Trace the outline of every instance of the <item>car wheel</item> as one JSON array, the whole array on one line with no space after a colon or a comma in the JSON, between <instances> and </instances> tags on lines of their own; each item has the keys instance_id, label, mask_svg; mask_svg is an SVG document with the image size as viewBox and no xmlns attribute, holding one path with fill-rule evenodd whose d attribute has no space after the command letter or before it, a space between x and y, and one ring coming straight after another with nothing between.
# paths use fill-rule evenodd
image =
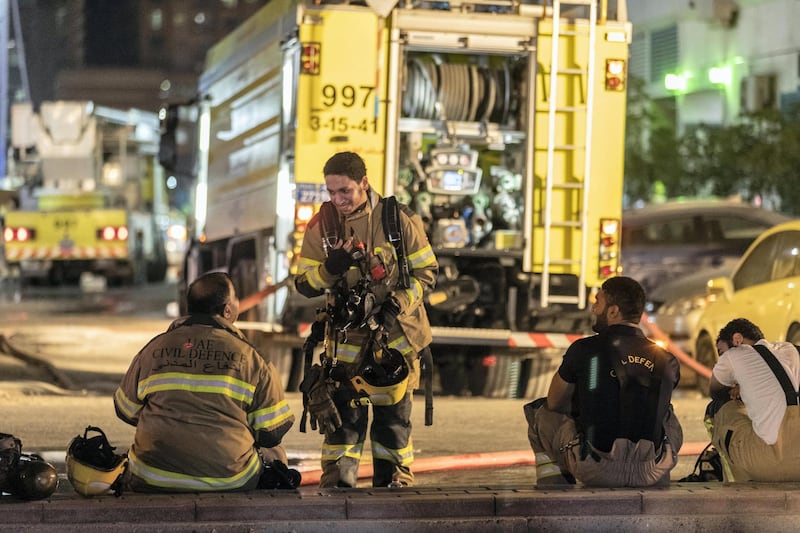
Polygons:
<instances>
[{"instance_id":1,"label":"car wheel","mask_svg":"<svg viewBox=\"0 0 800 533\"><path fill-rule=\"evenodd\" d=\"M710 335L703 333L698 339L696 345L696 358L699 363L711 369L716 364L718 357L716 346ZM698 374L697 379L697 387L705 396L709 396L709 379Z\"/></svg>"}]
</instances>

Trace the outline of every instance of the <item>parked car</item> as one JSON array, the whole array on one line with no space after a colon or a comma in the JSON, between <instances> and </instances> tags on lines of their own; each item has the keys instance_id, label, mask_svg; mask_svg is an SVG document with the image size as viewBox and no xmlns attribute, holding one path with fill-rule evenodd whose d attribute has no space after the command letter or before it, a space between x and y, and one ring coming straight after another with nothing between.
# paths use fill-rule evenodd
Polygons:
<instances>
[{"instance_id":1,"label":"parked car","mask_svg":"<svg viewBox=\"0 0 800 533\"><path fill-rule=\"evenodd\" d=\"M698 323L706 303L707 289L709 281L715 278L730 275L732 268L726 266L719 268L705 269L695 273L683 276L659 285L647 294L647 300L645 310L651 323L655 324L661 331L669 336L675 346L689 354L694 353L693 341L696 337Z\"/></svg>"},{"instance_id":2,"label":"parked car","mask_svg":"<svg viewBox=\"0 0 800 533\"><path fill-rule=\"evenodd\" d=\"M648 292L652 292L668 281L704 270L718 268L731 268L757 236L765 230L791 218L782 214L739 202L724 200L687 200L648 205L644 207L625 211L623 215L621 263L623 267L623 274L637 279Z\"/></svg>"},{"instance_id":3,"label":"parked car","mask_svg":"<svg viewBox=\"0 0 800 533\"><path fill-rule=\"evenodd\" d=\"M709 282L706 305L699 319L694 343L696 360L712 368L718 358L715 342L719 331L729 320L740 317L747 318L759 326L769 341L788 341L800 345L800 218L774 227L762 233L748 249L729 276L715 278Z\"/></svg>"}]
</instances>

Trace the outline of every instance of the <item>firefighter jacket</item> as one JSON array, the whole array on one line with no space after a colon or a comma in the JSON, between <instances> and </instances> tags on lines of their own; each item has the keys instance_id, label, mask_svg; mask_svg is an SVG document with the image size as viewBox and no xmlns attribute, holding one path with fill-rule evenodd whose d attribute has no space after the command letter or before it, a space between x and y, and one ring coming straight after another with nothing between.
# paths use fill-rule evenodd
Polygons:
<instances>
[{"instance_id":1,"label":"firefighter jacket","mask_svg":"<svg viewBox=\"0 0 800 533\"><path fill-rule=\"evenodd\" d=\"M352 237L354 241L364 243L369 268L379 262L383 265L386 275L382 280L371 279L370 288L376 296L376 307L391 295L396 299L401 309L396 326L389 333L389 347L399 350L409 361L413 374L409 379L409 387L417 387L418 372L414 372L416 354L431 343L432 336L424 302L424 295L434 288L438 270L438 262L429 243L420 217L407 209L400 209L400 221L410 273L409 288L401 287L400 267L396 249L387 239L382 220L382 211L385 204L374 190L369 190L369 199L363 207L346 216L339 216L339 230L342 241ZM321 217L318 213L309 223L304 236L295 284L297 291L307 297L319 296L334 285L340 277L330 274L324 264L327 254L324 248ZM367 333L363 327L361 331L348 331L345 342L339 342L337 348L337 358L339 362L354 363ZM359 264L355 264L345 274L347 286L351 288L357 284L364 274Z\"/></svg>"},{"instance_id":2,"label":"firefighter jacket","mask_svg":"<svg viewBox=\"0 0 800 533\"><path fill-rule=\"evenodd\" d=\"M141 481L146 489L169 491L210 491L233 490L252 485L254 476L260 475L262 468L257 447L275 447L294 423L294 417L284 396L281 381L273 364L265 360L234 325L218 315L192 315L174 321L166 332L154 338L136 355L115 394L114 401L117 417L136 427L134 442L129 451L129 466L134 482Z\"/></svg>"}]
</instances>

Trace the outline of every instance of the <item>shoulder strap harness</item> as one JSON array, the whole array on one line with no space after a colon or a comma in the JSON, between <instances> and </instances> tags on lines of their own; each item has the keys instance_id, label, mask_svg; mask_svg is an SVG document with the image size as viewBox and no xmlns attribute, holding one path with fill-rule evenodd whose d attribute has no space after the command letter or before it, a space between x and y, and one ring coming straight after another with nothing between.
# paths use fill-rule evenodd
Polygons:
<instances>
[{"instance_id":1,"label":"shoulder strap harness","mask_svg":"<svg viewBox=\"0 0 800 533\"><path fill-rule=\"evenodd\" d=\"M786 398L787 406L798 405L800 397L800 391L795 391L790 379L784 368L773 353L763 345L753 344L752 346L761 356L768 365L778 380L785 394Z\"/></svg>"}]
</instances>

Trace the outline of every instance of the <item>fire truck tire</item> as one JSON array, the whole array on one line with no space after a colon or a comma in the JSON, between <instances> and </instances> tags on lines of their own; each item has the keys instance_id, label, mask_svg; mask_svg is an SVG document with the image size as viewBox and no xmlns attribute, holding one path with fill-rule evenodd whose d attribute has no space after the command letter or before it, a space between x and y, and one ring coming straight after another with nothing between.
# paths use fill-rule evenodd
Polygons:
<instances>
[{"instance_id":1,"label":"fire truck tire","mask_svg":"<svg viewBox=\"0 0 800 533\"><path fill-rule=\"evenodd\" d=\"M472 363L469 384L470 391L473 396L481 396L491 398L518 398L521 360L519 356L508 354L488 354L481 357L475 357Z\"/></svg>"},{"instance_id":2,"label":"fire truck tire","mask_svg":"<svg viewBox=\"0 0 800 533\"><path fill-rule=\"evenodd\" d=\"M520 376L518 397L530 399L536 399L546 396L553 376L560 364L563 352L559 350L552 353L533 353L527 356L522 360L520 368Z\"/></svg>"}]
</instances>

